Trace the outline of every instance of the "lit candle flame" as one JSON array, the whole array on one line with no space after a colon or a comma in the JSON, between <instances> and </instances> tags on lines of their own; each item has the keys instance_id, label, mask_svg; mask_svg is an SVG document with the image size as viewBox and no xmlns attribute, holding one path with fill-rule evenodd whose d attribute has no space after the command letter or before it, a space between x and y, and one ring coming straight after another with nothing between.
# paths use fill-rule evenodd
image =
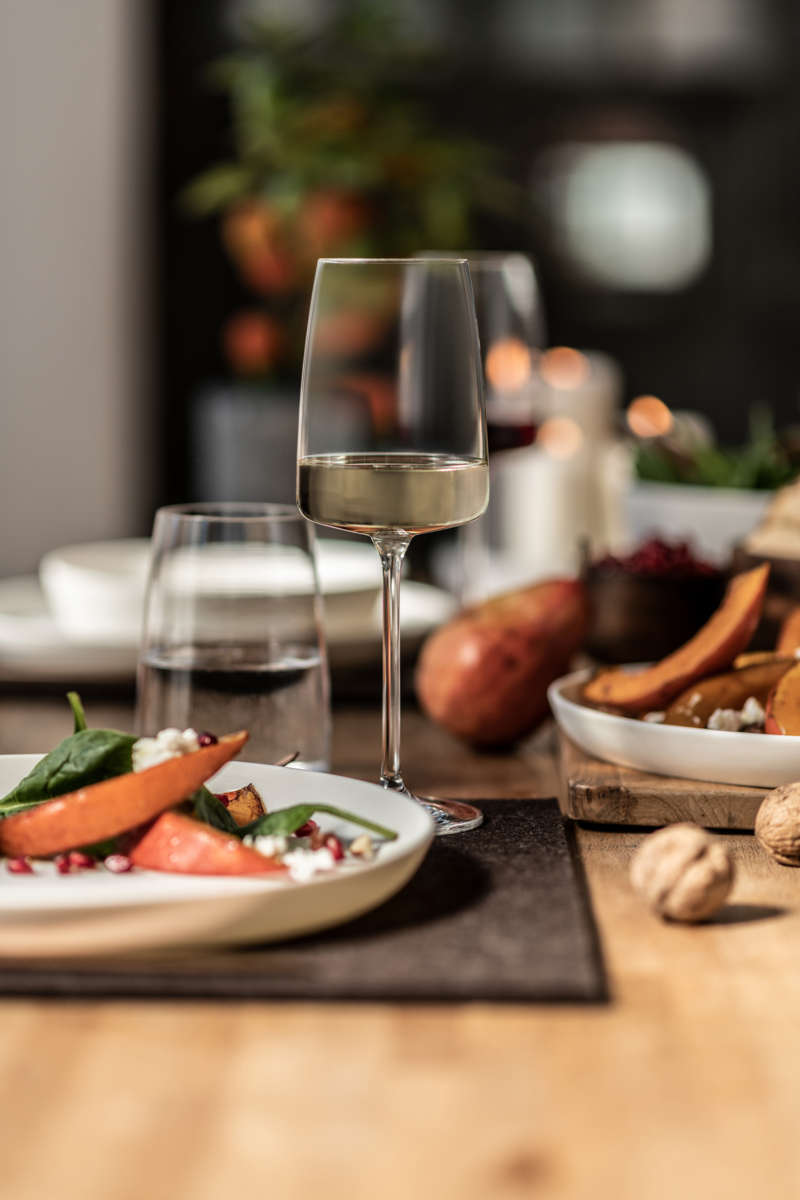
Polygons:
<instances>
[{"instance_id":1,"label":"lit candle flame","mask_svg":"<svg viewBox=\"0 0 800 1200\"><path fill-rule=\"evenodd\" d=\"M493 343L486 354L485 367L487 381L492 388L498 391L517 391L529 380L531 373L531 353L527 345L517 337L506 337Z\"/></svg>"},{"instance_id":2,"label":"lit candle flame","mask_svg":"<svg viewBox=\"0 0 800 1200\"><path fill-rule=\"evenodd\" d=\"M670 432L674 424L674 418L669 408L661 399L653 395L642 395L637 397L632 401L627 410L627 423L634 435L641 438L651 438L663 436Z\"/></svg>"},{"instance_id":3,"label":"lit candle flame","mask_svg":"<svg viewBox=\"0 0 800 1200\"><path fill-rule=\"evenodd\" d=\"M576 421L569 417L554 416L545 420L539 429L537 437L537 445L552 457L561 460L565 460L574 456L580 449L583 443L583 433Z\"/></svg>"},{"instance_id":4,"label":"lit candle flame","mask_svg":"<svg viewBox=\"0 0 800 1200\"><path fill-rule=\"evenodd\" d=\"M540 374L546 383L559 390L570 390L580 387L588 378L591 370L589 360L580 351L564 346L550 348L540 358Z\"/></svg>"}]
</instances>

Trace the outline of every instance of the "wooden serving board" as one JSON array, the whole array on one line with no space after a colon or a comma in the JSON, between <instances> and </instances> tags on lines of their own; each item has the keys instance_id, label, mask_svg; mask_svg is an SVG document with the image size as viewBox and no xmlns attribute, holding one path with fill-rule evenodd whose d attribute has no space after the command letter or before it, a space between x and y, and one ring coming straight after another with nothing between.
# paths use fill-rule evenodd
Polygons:
<instances>
[{"instance_id":1,"label":"wooden serving board","mask_svg":"<svg viewBox=\"0 0 800 1200\"><path fill-rule=\"evenodd\" d=\"M591 757L560 733L561 794L560 801L563 814L577 820L603 824L653 827L683 821L691 821L708 828L752 830L758 809L767 789L697 781L651 774L605 762Z\"/></svg>"}]
</instances>

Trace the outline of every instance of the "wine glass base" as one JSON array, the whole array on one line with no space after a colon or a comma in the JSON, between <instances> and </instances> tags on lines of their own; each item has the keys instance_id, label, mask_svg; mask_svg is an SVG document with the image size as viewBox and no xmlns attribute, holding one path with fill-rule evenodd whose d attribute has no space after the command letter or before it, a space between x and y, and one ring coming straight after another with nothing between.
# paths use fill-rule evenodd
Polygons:
<instances>
[{"instance_id":1,"label":"wine glass base","mask_svg":"<svg viewBox=\"0 0 800 1200\"><path fill-rule=\"evenodd\" d=\"M436 836L445 836L475 829L483 824L483 812L473 805L462 801L443 799L438 797L417 795L410 790L399 776L381 778L381 784L385 789L401 793L422 806L427 811L434 821Z\"/></svg>"},{"instance_id":2,"label":"wine glass base","mask_svg":"<svg viewBox=\"0 0 800 1200\"><path fill-rule=\"evenodd\" d=\"M434 822L436 836L445 836L469 831L478 828L483 822L483 814L479 808L461 801L416 796L417 801L427 810Z\"/></svg>"}]
</instances>

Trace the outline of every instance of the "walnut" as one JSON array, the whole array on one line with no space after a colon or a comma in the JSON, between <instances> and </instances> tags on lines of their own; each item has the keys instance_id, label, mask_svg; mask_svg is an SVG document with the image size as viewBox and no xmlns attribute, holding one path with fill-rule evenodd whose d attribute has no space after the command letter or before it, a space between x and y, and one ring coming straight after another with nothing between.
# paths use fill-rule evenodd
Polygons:
<instances>
[{"instance_id":1,"label":"walnut","mask_svg":"<svg viewBox=\"0 0 800 1200\"><path fill-rule=\"evenodd\" d=\"M631 864L631 883L652 909L662 917L678 921L695 922L709 918L723 905L733 884L734 867L726 846L697 825L681 823L666 827L648 836L636 851Z\"/></svg>"},{"instance_id":2,"label":"walnut","mask_svg":"<svg viewBox=\"0 0 800 1200\"><path fill-rule=\"evenodd\" d=\"M778 787L766 795L757 813L755 824L755 835L761 846L779 863L789 866L800 866L800 784L794 783Z\"/></svg>"}]
</instances>

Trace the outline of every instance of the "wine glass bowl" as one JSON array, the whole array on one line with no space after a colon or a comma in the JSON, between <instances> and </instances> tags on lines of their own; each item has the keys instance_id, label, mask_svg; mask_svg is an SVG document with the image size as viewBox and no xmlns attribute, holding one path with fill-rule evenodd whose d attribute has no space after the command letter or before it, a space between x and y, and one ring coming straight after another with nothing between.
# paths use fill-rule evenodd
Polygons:
<instances>
[{"instance_id":1,"label":"wine glass bowl","mask_svg":"<svg viewBox=\"0 0 800 1200\"><path fill-rule=\"evenodd\" d=\"M486 508L489 487L481 360L470 275L464 259L319 260L312 296L302 377L298 448L297 500L300 510L309 520L371 537L381 557L384 587L383 698L383 761L380 779L386 788L406 791L399 765L399 582L403 558L412 536L464 524L477 518ZM440 833L477 825L481 818L477 810L448 812L446 801L431 806Z\"/></svg>"}]
</instances>

